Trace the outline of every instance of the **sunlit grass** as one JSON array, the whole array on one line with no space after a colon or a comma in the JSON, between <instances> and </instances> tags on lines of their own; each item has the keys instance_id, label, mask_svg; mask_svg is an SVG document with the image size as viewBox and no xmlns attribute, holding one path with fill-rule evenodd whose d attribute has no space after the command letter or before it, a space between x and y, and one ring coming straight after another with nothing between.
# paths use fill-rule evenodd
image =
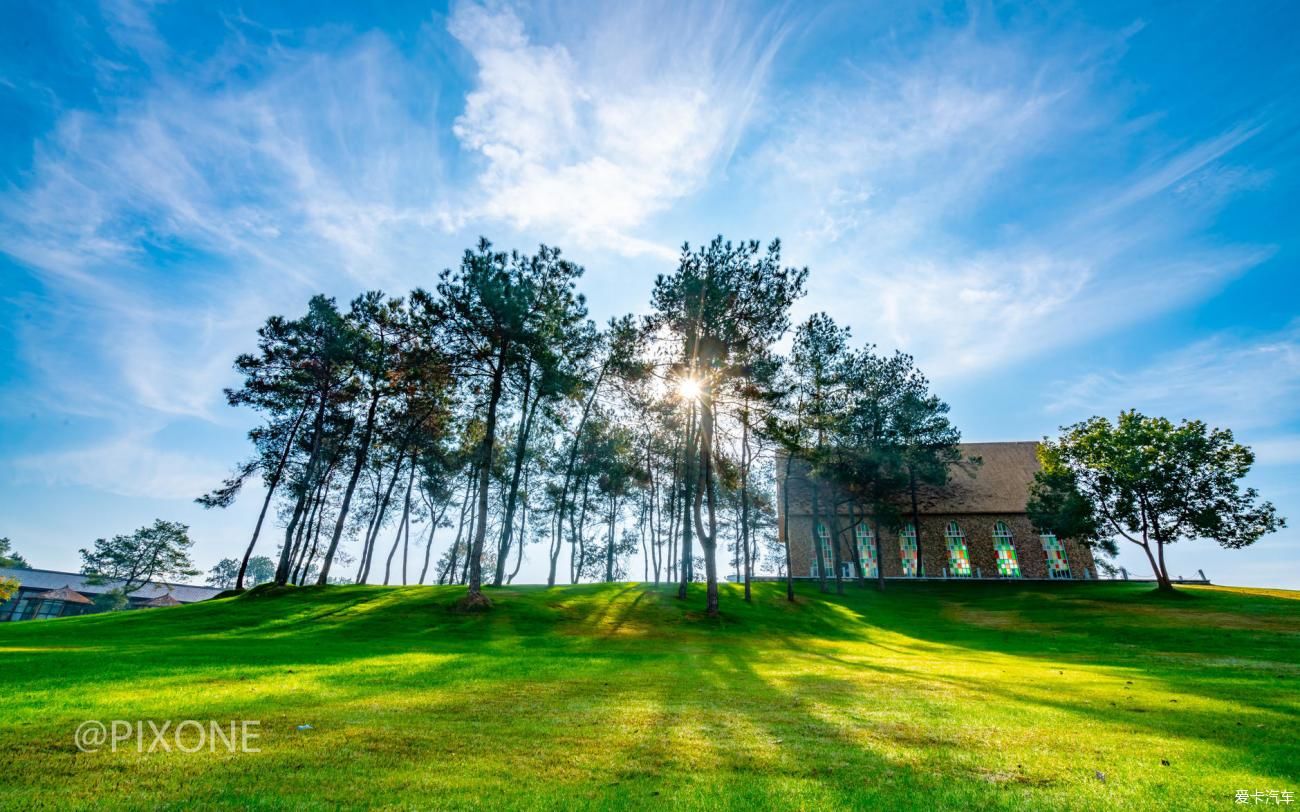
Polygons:
<instances>
[{"instance_id":1,"label":"sunlit grass","mask_svg":"<svg viewBox=\"0 0 1300 812\"><path fill-rule=\"evenodd\" d=\"M776 586L759 585L753 607L725 586L721 619L703 617L701 593L679 603L668 589L623 585L497 590L491 613L465 616L450 609L459 589L346 587L263 594L179 608L0 626L0 748L6 760L0 806L26 809L58 798L62 806L185 807L224 804L258 807L609 807L673 805L698 808L1226 808L1237 790L1295 790L1300 714L1300 617L1292 592L1195 589L1179 600L1161 599L1139 584L905 585L825 599L808 594L791 607ZM260 719L259 753L79 753L72 732L85 720Z\"/></svg>"}]
</instances>

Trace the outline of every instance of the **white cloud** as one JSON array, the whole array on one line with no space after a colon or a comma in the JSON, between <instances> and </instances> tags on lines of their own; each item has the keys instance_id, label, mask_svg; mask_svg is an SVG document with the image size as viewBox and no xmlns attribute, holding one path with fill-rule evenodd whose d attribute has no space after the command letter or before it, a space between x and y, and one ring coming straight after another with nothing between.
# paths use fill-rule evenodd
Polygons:
<instances>
[{"instance_id":1,"label":"white cloud","mask_svg":"<svg viewBox=\"0 0 1300 812\"><path fill-rule=\"evenodd\" d=\"M82 486L122 496L161 499L192 500L221 482L228 472L208 459L153 447L151 434L138 432L121 436L105 443L79 449L26 456L14 461L18 482L31 481L54 486Z\"/></svg>"},{"instance_id":2,"label":"white cloud","mask_svg":"<svg viewBox=\"0 0 1300 812\"><path fill-rule=\"evenodd\" d=\"M480 214L526 229L549 230L580 242L632 253L653 253L674 260L674 245L660 246L635 235L650 217L698 190L725 161L747 120L781 36L764 21L754 22L702 5L665 14L662 7L632 3L606 8L602 16L567 34L584 47L572 52L565 43L541 44L533 39L514 10L465 3L452 16L449 30L470 52L478 66L477 82L453 128L462 145L482 158Z\"/></svg>"}]
</instances>

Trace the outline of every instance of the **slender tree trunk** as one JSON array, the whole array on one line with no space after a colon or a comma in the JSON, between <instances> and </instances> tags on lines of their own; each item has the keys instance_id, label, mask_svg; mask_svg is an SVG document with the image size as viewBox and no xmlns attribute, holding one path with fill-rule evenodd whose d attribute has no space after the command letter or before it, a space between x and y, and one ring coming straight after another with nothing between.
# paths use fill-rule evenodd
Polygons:
<instances>
[{"instance_id":1,"label":"slender tree trunk","mask_svg":"<svg viewBox=\"0 0 1300 812\"><path fill-rule=\"evenodd\" d=\"M817 561L821 592L828 593L826 573L827 565L819 531L822 520L820 508L820 486L814 478L812 489L812 542L814 550L815 560Z\"/></svg>"},{"instance_id":2,"label":"slender tree trunk","mask_svg":"<svg viewBox=\"0 0 1300 812\"><path fill-rule=\"evenodd\" d=\"M556 523L553 535L554 543L548 580L548 586L554 586L559 555L562 549L563 525L568 506L567 502L575 466L580 439L608 368L608 359L602 365L588 397L576 427L570 447L567 463L556 508ZM571 580L573 575L571 557ZM570 516L570 526L572 530L572 521Z\"/></svg>"},{"instance_id":3,"label":"slender tree trunk","mask_svg":"<svg viewBox=\"0 0 1300 812\"><path fill-rule=\"evenodd\" d=\"M472 546L470 552L467 605L491 605L482 594L482 554L487 532L487 520L491 467L495 443L495 436L499 404L506 372L507 348L504 343L499 353L491 384L480 459L478 505L475 531L472 538Z\"/></svg>"},{"instance_id":4,"label":"slender tree trunk","mask_svg":"<svg viewBox=\"0 0 1300 812\"><path fill-rule=\"evenodd\" d=\"M782 485L782 518L785 546L787 600L792 603L796 599L793 585L792 556L791 550L792 544L789 525L790 506L789 493L789 484L794 454L787 452L785 468L785 474Z\"/></svg>"},{"instance_id":5,"label":"slender tree trunk","mask_svg":"<svg viewBox=\"0 0 1300 812\"><path fill-rule=\"evenodd\" d=\"M832 499L830 503L831 510L829 519L830 535L832 546L832 555L835 574L835 580L836 594L844 595L842 566L843 560L841 549L841 533L839 525L839 503Z\"/></svg>"},{"instance_id":6,"label":"slender tree trunk","mask_svg":"<svg viewBox=\"0 0 1300 812\"><path fill-rule=\"evenodd\" d=\"M372 440L377 409L382 391L377 384L373 389L367 412L366 420L362 433L362 439L357 451L353 469L344 493L332 537L321 566L318 585L326 585L333 559L345 526L356 485L364 468Z\"/></svg>"},{"instance_id":7,"label":"slender tree trunk","mask_svg":"<svg viewBox=\"0 0 1300 812\"><path fill-rule=\"evenodd\" d=\"M613 583L613 578L614 549L616 538L616 530L617 498L611 494L611 504L609 518L609 527L606 554L606 572L605 583Z\"/></svg>"},{"instance_id":8,"label":"slender tree trunk","mask_svg":"<svg viewBox=\"0 0 1300 812\"><path fill-rule=\"evenodd\" d=\"M517 497L534 416L542 393L537 395L529 406L529 398L531 390L531 375L525 382L522 404L521 419L515 450L515 457L510 485L507 496L505 514L493 581L493 586L500 586L504 579L505 569L513 533L513 520L516 509Z\"/></svg>"},{"instance_id":9,"label":"slender tree trunk","mask_svg":"<svg viewBox=\"0 0 1300 812\"><path fill-rule=\"evenodd\" d=\"M751 587L752 569L750 554L749 523L749 504L748 487L750 460L749 455L748 425L749 417L748 400L746 400L742 422L741 461L740 482L741 510L740 533L745 565L744 570L744 600L752 603L752 591Z\"/></svg>"},{"instance_id":10,"label":"slender tree trunk","mask_svg":"<svg viewBox=\"0 0 1300 812\"><path fill-rule=\"evenodd\" d=\"M366 545L367 551L358 582L367 584L374 557L374 553L392 495L399 478L404 456L399 452L393 473L378 510L371 536Z\"/></svg>"},{"instance_id":11,"label":"slender tree trunk","mask_svg":"<svg viewBox=\"0 0 1300 812\"><path fill-rule=\"evenodd\" d=\"M403 532L406 531L408 540L409 540L410 498L412 490L415 473L415 460L413 455L411 469L408 479L408 486L405 493L403 512L394 540L392 547L386 561L385 574L383 583L386 587L390 581L391 566L397 549L403 538ZM405 559L403 565L403 574L405 574Z\"/></svg>"},{"instance_id":12,"label":"slender tree trunk","mask_svg":"<svg viewBox=\"0 0 1300 812\"><path fill-rule=\"evenodd\" d=\"M315 480L316 469L320 451L327 396L322 392L313 425L312 445L304 475L302 487L290 524L286 531L285 541L277 568L275 582L277 586L284 586L288 581L293 532L301 515L305 500Z\"/></svg>"},{"instance_id":13,"label":"slender tree trunk","mask_svg":"<svg viewBox=\"0 0 1300 812\"><path fill-rule=\"evenodd\" d=\"M706 614L716 617L719 608L716 557L716 541L717 527L715 485L713 470L713 405L711 400L701 402L700 440L699 449L700 481L697 486L703 493L697 491L694 501L694 518L705 557L706 579ZM702 521L702 501L707 501L708 515L707 530Z\"/></svg>"},{"instance_id":14,"label":"slender tree trunk","mask_svg":"<svg viewBox=\"0 0 1300 812\"><path fill-rule=\"evenodd\" d=\"M914 470L909 463L908 469L912 519L917 553L917 576L926 576L923 554L921 524L919 518L918 485Z\"/></svg>"},{"instance_id":15,"label":"slender tree trunk","mask_svg":"<svg viewBox=\"0 0 1300 812\"><path fill-rule=\"evenodd\" d=\"M883 563L884 561L882 553L882 542L879 523L873 516L872 519L874 543L876 554L877 578L877 586L879 591L885 591L885 579Z\"/></svg>"},{"instance_id":16,"label":"slender tree trunk","mask_svg":"<svg viewBox=\"0 0 1300 812\"><path fill-rule=\"evenodd\" d=\"M696 440L694 426L696 405L692 403L688 414L687 433L687 445L684 463L682 516L681 522L682 538L678 598L685 601L687 594L687 586L693 578L692 525L691 513L692 509L692 487L695 469Z\"/></svg>"},{"instance_id":17,"label":"slender tree trunk","mask_svg":"<svg viewBox=\"0 0 1300 812\"><path fill-rule=\"evenodd\" d=\"M267 486L267 491L255 525L251 540L242 558L235 585L236 591L243 591L247 567L259 537L264 520L276 489L281 479L293 446L300 425L308 410L305 405L299 412L293 423L274 472Z\"/></svg>"},{"instance_id":18,"label":"slender tree trunk","mask_svg":"<svg viewBox=\"0 0 1300 812\"><path fill-rule=\"evenodd\" d=\"M590 475L584 475L583 482L582 499L578 515L574 551L576 558L576 563L573 570L572 583L577 583L582 574L582 568L587 563L586 554L586 547L585 524L589 509L589 495Z\"/></svg>"},{"instance_id":19,"label":"slender tree trunk","mask_svg":"<svg viewBox=\"0 0 1300 812\"><path fill-rule=\"evenodd\" d=\"M438 526L441 521L450 502L450 498L442 504L444 505L437 515L431 522L425 550L424 558L419 580L419 585L424 585L426 579L431 557L432 543ZM431 516L433 514L431 501L429 504Z\"/></svg>"},{"instance_id":20,"label":"slender tree trunk","mask_svg":"<svg viewBox=\"0 0 1300 812\"><path fill-rule=\"evenodd\" d=\"M528 489L528 471L526 467L524 474L524 498L520 506L520 517L519 540L517 547L517 555L515 565L506 582L511 584L521 568L526 539L527 525L527 516L529 508Z\"/></svg>"}]
</instances>

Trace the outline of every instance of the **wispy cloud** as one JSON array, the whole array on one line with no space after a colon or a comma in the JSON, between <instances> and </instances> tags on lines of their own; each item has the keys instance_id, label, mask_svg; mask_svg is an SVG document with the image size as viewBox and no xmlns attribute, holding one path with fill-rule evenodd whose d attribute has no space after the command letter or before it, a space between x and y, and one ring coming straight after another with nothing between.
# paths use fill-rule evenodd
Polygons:
<instances>
[{"instance_id":1,"label":"wispy cloud","mask_svg":"<svg viewBox=\"0 0 1300 812\"><path fill-rule=\"evenodd\" d=\"M1199 419L1216 426L1233 429L1239 439L1252 446L1261 465L1284 465L1300 463L1300 323L1275 333L1249 336L1226 333L1215 335L1156 358L1141 367L1119 371L1099 371L1070 382L1057 382L1047 408L1050 413L1071 421L1097 414L1113 417L1125 408L1176 420Z\"/></svg>"},{"instance_id":2,"label":"wispy cloud","mask_svg":"<svg viewBox=\"0 0 1300 812\"><path fill-rule=\"evenodd\" d=\"M18 481L60 486L67 485L80 486L122 496L161 499L191 500L218 484L226 473L222 466L205 457L161 449L155 446L152 434L145 432L131 432L104 443L78 449L26 456L15 460L14 467L18 475Z\"/></svg>"},{"instance_id":3,"label":"wispy cloud","mask_svg":"<svg viewBox=\"0 0 1300 812\"><path fill-rule=\"evenodd\" d=\"M1267 128L1263 121L1245 122L1198 141L1153 150L1138 139L1142 129L1107 92L1104 63L1138 28L1107 40L1055 43L989 30L981 21L932 38L919 55L883 46L879 57L853 68L839 83L811 91L757 155L770 200L784 201L799 253L817 268L821 283L808 304L832 311L866 339L910 350L937 379L969 376L1073 345L1159 313L1201 300L1272 254L1272 246L1230 244L1202 237L1201 230L1227 199L1267 183L1267 173L1225 163L1237 149ZM1072 152L1088 155L1094 169L1084 176L1063 170L1060 160ZM1126 152L1149 156L1133 165L1106 157Z\"/></svg>"}]
</instances>

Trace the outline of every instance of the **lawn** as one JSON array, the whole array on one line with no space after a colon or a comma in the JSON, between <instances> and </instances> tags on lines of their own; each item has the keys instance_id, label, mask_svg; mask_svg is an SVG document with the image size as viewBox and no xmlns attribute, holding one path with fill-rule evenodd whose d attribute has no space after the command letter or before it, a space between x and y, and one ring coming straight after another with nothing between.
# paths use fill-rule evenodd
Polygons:
<instances>
[{"instance_id":1,"label":"lawn","mask_svg":"<svg viewBox=\"0 0 1300 812\"><path fill-rule=\"evenodd\" d=\"M734 587L723 587L723 618L703 618L701 591L682 604L665 588L626 584L494 590L491 613L467 616L449 610L460 588L328 587L258 594L183 607L0 626L0 805L7 807L454 807L917 808L1232 808L1236 791L1300 790L1300 592L1186 587L1179 599L1156 597L1146 585L1119 583L1013 584L898 584L824 599L810 587L790 606L777 585L761 584L750 607ZM73 731L85 720L259 720L258 753L198 752L78 751Z\"/></svg>"}]
</instances>

